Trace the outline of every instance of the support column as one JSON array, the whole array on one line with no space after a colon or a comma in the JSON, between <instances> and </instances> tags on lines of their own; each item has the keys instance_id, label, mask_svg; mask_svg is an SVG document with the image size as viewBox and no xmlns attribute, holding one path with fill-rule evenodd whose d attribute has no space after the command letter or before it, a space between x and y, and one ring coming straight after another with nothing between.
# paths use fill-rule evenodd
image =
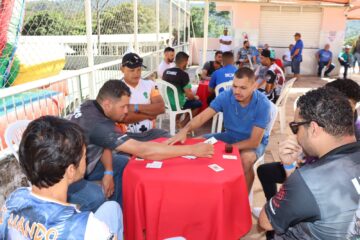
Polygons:
<instances>
[{"instance_id":1,"label":"support column","mask_svg":"<svg viewBox=\"0 0 360 240\"><path fill-rule=\"evenodd\" d=\"M203 53L201 65L205 65L204 64L206 61L207 52L208 44L208 30L209 12L209 1L207 0L205 0L205 4L204 21L204 29L203 46Z\"/></svg>"},{"instance_id":2,"label":"support column","mask_svg":"<svg viewBox=\"0 0 360 240\"><path fill-rule=\"evenodd\" d=\"M91 4L91 0L85 0L84 5L85 3L85 9L86 27L87 47L87 51L88 67L93 67L94 65L94 53L93 49L92 28L92 21ZM91 71L88 75L88 77L89 95L90 99L94 99L96 95L95 90L96 92L96 87L95 82L93 78L93 71Z\"/></svg>"},{"instance_id":3,"label":"support column","mask_svg":"<svg viewBox=\"0 0 360 240\"><path fill-rule=\"evenodd\" d=\"M134 47L137 54L140 54L139 50L138 37L138 2L137 0L133 0L133 4L134 20Z\"/></svg>"}]
</instances>

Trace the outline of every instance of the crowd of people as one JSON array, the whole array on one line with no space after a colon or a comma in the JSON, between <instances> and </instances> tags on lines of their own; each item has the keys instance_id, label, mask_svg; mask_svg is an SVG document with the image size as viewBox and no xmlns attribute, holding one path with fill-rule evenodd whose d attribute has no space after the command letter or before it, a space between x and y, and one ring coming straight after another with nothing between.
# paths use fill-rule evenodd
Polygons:
<instances>
[{"instance_id":1,"label":"crowd of people","mask_svg":"<svg viewBox=\"0 0 360 240\"><path fill-rule=\"evenodd\" d=\"M185 117L177 119L179 131L174 137L164 130L156 128L155 119L166 110L164 101L154 81L141 78L143 59L135 53L129 53L123 56L121 65L122 79L112 79L105 82L95 99L84 101L68 120L50 116L41 117L31 122L23 134L19 150L20 166L31 184L31 188L19 188L9 196L0 213L0 239L43 239L43 235L50 239L123 239L122 200L123 172L131 156L147 159L158 160L187 155L210 158L214 155L214 147L206 142L192 145L178 145L186 140L188 133L199 128L218 113L222 112L224 130L220 133L211 133L200 136L208 139L213 137L230 145L239 150L248 190L252 188L254 177L253 165L265 152L276 111L275 104L286 81L283 68L290 66L295 77L299 77L304 45L299 32L294 35L295 42L282 57L283 62L275 56L275 51L265 44L261 49L254 48L247 39L235 57L231 49L232 39L226 28L220 39L220 50L215 53L214 60L205 63L201 73L201 78L209 80L209 107L200 112L202 103L197 95L193 93L189 75L186 71L189 55L184 52L177 52L171 47L165 48L163 60L157 69L158 77L175 86L181 109L191 109L194 118ZM360 159L359 128L355 106L360 100L360 87L355 81L338 79L321 88L310 91L300 97L297 103L294 120L289 126L294 135L279 144L279 162L269 163L260 166L257 171L267 202L259 213L259 224L266 232L267 239L342 239L360 236L359 207L360 185L359 181ZM332 55L328 44L315 55L319 64L317 74L321 75L324 67L326 77L333 70ZM353 64L350 49L346 47L345 52L339 55L339 61L345 68L344 79L348 68ZM213 93L217 85L232 81L232 89L222 91L217 96ZM175 93L169 88L167 94L170 100L170 108L175 109ZM359 61L360 41L353 56ZM151 141L161 137L169 138L161 143ZM278 192L277 183L283 184Z\"/></svg>"}]
</instances>

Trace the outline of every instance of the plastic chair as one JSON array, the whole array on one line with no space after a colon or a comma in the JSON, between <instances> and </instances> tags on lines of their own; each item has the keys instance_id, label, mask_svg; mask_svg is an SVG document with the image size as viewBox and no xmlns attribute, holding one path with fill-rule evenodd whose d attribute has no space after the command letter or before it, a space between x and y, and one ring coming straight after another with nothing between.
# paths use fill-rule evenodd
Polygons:
<instances>
[{"instance_id":1,"label":"plastic chair","mask_svg":"<svg viewBox=\"0 0 360 240\"><path fill-rule=\"evenodd\" d=\"M176 117L178 114L182 114L187 113L190 115L190 121L192 118L192 114L191 109L181 109L180 107L177 88L173 85L163 80L158 79L156 82L161 95L163 97L165 105L165 110L168 115L169 113L170 119L170 133L171 135L175 135L176 129ZM173 91L175 100L175 105L176 109L172 110L168 94L167 93L167 89L169 88ZM162 115L159 120L159 126L161 129L162 122ZM194 136L194 134L192 131L192 135Z\"/></svg>"},{"instance_id":2,"label":"plastic chair","mask_svg":"<svg viewBox=\"0 0 360 240\"><path fill-rule=\"evenodd\" d=\"M280 132L283 133L284 133L286 126L286 104L289 92L293 85L296 80L296 78L292 78L286 82L277 101L276 102L276 106L278 107L280 126Z\"/></svg>"},{"instance_id":3,"label":"plastic chair","mask_svg":"<svg viewBox=\"0 0 360 240\"><path fill-rule=\"evenodd\" d=\"M16 122L9 124L5 131L4 138L5 136L5 142L8 147L17 160L18 161L19 161L18 150L21 140L23 133L27 127L31 120L17 120Z\"/></svg>"},{"instance_id":4,"label":"plastic chair","mask_svg":"<svg viewBox=\"0 0 360 240\"><path fill-rule=\"evenodd\" d=\"M267 127L265 131L269 131L270 134L268 135L270 136L276 120L278 112L278 107L274 104L271 101L271 118L270 122ZM265 151L264 154L258 158L255 162L253 166L253 169L254 173L255 173L258 166L265 163ZM251 206L253 203L253 187L252 187L249 192L249 200Z\"/></svg>"},{"instance_id":5,"label":"plastic chair","mask_svg":"<svg viewBox=\"0 0 360 240\"><path fill-rule=\"evenodd\" d=\"M223 113L219 112L213 118L212 122L211 133L219 133L222 131L223 119ZM229 81L220 84L215 87L215 96L218 96L220 92L221 89L225 90L223 91L231 89L233 84L233 81Z\"/></svg>"}]
</instances>

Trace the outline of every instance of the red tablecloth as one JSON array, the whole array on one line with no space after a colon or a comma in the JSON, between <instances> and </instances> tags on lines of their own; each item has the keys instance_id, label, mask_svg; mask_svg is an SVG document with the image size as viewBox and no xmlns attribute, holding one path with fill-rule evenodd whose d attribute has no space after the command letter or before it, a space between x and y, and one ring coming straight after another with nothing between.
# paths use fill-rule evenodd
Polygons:
<instances>
[{"instance_id":1,"label":"red tablecloth","mask_svg":"<svg viewBox=\"0 0 360 240\"><path fill-rule=\"evenodd\" d=\"M204 81L200 81L200 83L199 83L196 95L200 96L199 97L199 99L202 103L202 106L200 111L202 111L208 107L207 100L207 99L209 95L209 89L208 91L209 84L209 80L202 80Z\"/></svg>"},{"instance_id":2,"label":"red tablecloth","mask_svg":"<svg viewBox=\"0 0 360 240\"><path fill-rule=\"evenodd\" d=\"M215 154L213 159L201 158L190 160L181 157L164 160L161 169L149 169L144 166L151 161L142 161L131 159L125 169L123 177L124 211L124 227L125 239L132 240L142 239L151 240L157 240L177 236L182 236L189 240L233 240L238 239L249 231L252 224L246 185L239 153L234 148L233 155L237 155L237 160L229 160L223 159L224 149L224 143L219 142L215 144ZM221 172L215 172L207 166L214 163L225 169ZM189 139L186 144L193 144L201 140Z\"/></svg>"}]
</instances>

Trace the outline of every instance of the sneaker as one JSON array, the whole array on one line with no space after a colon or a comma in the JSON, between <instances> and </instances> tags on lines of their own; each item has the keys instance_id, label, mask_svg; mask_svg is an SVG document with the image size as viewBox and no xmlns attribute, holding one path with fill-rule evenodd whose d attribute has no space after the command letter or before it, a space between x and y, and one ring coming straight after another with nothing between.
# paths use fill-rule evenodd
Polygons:
<instances>
[{"instance_id":1,"label":"sneaker","mask_svg":"<svg viewBox=\"0 0 360 240\"><path fill-rule=\"evenodd\" d=\"M258 207L254 207L253 209L252 207L252 213L254 217L259 218L260 213L262 209L263 208Z\"/></svg>"}]
</instances>

